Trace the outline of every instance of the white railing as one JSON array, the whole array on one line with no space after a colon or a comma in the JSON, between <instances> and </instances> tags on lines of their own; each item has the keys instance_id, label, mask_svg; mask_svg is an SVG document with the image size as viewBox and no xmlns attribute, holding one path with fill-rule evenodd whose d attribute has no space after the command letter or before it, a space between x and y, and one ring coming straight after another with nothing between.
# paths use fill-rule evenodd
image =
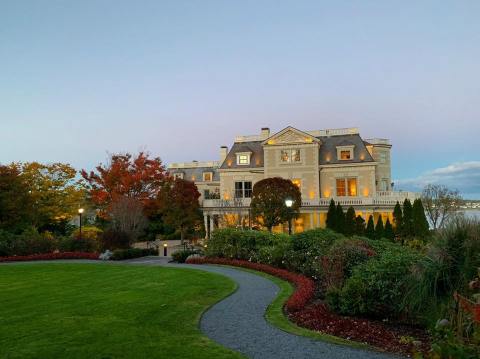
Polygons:
<instances>
[{"instance_id":1,"label":"white railing","mask_svg":"<svg viewBox=\"0 0 480 359\"><path fill-rule=\"evenodd\" d=\"M390 140L388 139L376 138L373 138L369 139L365 139L365 141L373 145L390 145Z\"/></svg>"},{"instance_id":2,"label":"white railing","mask_svg":"<svg viewBox=\"0 0 480 359\"><path fill-rule=\"evenodd\" d=\"M347 128L331 129L318 130L308 131L305 132L311 135L316 137L321 136L335 136L342 135L357 134L359 133L359 129L355 127L351 128Z\"/></svg>"},{"instance_id":3,"label":"white railing","mask_svg":"<svg viewBox=\"0 0 480 359\"><path fill-rule=\"evenodd\" d=\"M192 162L172 163L170 163L167 167L167 169L188 168L207 167L219 167L220 163L221 162L215 161L192 161Z\"/></svg>"},{"instance_id":4,"label":"white railing","mask_svg":"<svg viewBox=\"0 0 480 359\"><path fill-rule=\"evenodd\" d=\"M419 198L420 194L413 192L403 192L383 191L381 192L377 192L377 195L372 197L333 197L334 203L339 203L343 206L380 206L385 205L390 206L394 206L398 200L400 204L406 199L413 201L414 199ZM204 200L202 206L205 208L236 208L249 207L251 202L251 198L239 198L230 200L216 199ZM302 200L302 207L328 207L332 198L319 198L321 199Z\"/></svg>"},{"instance_id":5,"label":"white railing","mask_svg":"<svg viewBox=\"0 0 480 359\"><path fill-rule=\"evenodd\" d=\"M202 204L204 208L233 208L250 207L251 199L249 198L236 198L234 199L227 200L223 199L212 199L204 200Z\"/></svg>"},{"instance_id":6,"label":"white railing","mask_svg":"<svg viewBox=\"0 0 480 359\"><path fill-rule=\"evenodd\" d=\"M265 134L261 134L259 135L244 135L236 136L235 138L235 142L237 143L244 142L263 141L270 137Z\"/></svg>"}]
</instances>

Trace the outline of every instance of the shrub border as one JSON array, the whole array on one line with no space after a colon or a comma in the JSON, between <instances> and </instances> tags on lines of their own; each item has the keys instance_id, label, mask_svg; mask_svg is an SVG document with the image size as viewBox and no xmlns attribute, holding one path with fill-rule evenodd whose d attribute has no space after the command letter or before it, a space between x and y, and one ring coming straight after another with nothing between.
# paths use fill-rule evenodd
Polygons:
<instances>
[{"instance_id":1,"label":"shrub border","mask_svg":"<svg viewBox=\"0 0 480 359\"><path fill-rule=\"evenodd\" d=\"M59 252L57 253L53 253L37 254L22 256L18 256L0 257L0 262L34 261L41 260L71 259L82 259L99 260L99 253L79 252Z\"/></svg>"}]
</instances>

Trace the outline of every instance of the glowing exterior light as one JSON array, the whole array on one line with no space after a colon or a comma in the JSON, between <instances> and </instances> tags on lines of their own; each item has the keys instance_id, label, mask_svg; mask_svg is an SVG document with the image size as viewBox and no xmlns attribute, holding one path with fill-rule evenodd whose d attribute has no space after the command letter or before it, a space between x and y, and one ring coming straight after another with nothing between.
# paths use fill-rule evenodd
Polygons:
<instances>
[{"instance_id":1,"label":"glowing exterior light","mask_svg":"<svg viewBox=\"0 0 480 359\"><path fill-rule=\"evenodd\" d=\"M167 243L164 243L163 246L166 247L168 246Z\"/></svg>"},{"instance_id":2,"label":"glowing exterior light","mask_svg":"<svg viewBox=\"0 0 480 359\"><path fill-rule=\"evenodd\" d=\"M84 213L84 209L83 208L79 208L78 211L79 214L83 214Z\"/></svg>"},{"instance_id":3,"label":"glowing exterior light","mask_svg":"<svg viewBox=\"0 0 480 359\"><path fill-rule=\"evenodd\" d=\"M292 207L293 203L293 200L291 199L287 199L285 200L285 204L288 208Z\"/></svg>"}]
</instances>

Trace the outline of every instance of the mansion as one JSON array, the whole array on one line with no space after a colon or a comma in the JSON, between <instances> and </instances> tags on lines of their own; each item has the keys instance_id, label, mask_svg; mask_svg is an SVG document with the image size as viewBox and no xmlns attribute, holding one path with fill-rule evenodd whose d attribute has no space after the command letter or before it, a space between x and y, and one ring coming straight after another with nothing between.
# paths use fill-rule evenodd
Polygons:
<instances>
[{"instance_id":1,"label":"mansion","mask_svg":"<svg viewBox=\"0 0 480 359\"><path fill-rule=\"evenodd\" d=\"M259 135L236 137L230 149L225 146L220 147L220 161L204 162L173 163L168 166L168 171L175 177L194 181L201 195L200 200L207 236L216 228L227 226L251 227L250 207L253 185L262 179L272 177L281 177L290 180L300 188L302 199L299 217L293 221L293 231L298 232L314 228L325 227L328 207L332 198L343 206L345 211L352 205L357 213L367 220L373 214L376 223L378 216L392 220L392 212L397 201L401 202L408 197L412 201L419 195L409 192L394 192L391 174L391 145L388 139L362 139L357 128L302 131L289 126L278 133L271 134L269 128L262 128ZM287 232L287 224L274 227L274 231Z\"/></svg>"}]
</instances>

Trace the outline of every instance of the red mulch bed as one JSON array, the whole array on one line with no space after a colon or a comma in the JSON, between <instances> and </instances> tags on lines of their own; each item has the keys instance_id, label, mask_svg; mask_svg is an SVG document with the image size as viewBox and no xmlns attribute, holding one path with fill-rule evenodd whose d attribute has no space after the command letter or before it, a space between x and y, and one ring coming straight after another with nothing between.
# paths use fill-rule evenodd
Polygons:
<instances>
[{"instance_id":1,"label":"red mulch bed","mask_svg":"<svg viewBox=\"0 0 480 359\"><path fill-rule=\"evenodd\" d=\"M46 260L67 259L84 259L99 260L99 253L75 252L60 252L58 253L53 253L37 254L24 256L20 256L0 257L0 262L5 262L26 261Z\"/></svg>"},{"instance_id":2,"label":"red mulch bed","mask_svg":"<svg viewBox=\"0 0 480 359\"><path fill-rule=\"evenodd\" d=\"M375 347L394 353L400 353L411 356L413 349L426 353L430 347L430 338L425 330L403 325L359 318L342 316L331 311L324 303L319 302L310 304L300 311L293 313L289 313L289 318L298 325L313 330L318 331L351 340L368 344ZM416 349L413 343L405 343L401 341L402 337L409 337L421 343Z\"/></svg>"},{"instance_id":3,"label":"red mulch bed","mask_svg":"<svg viewBox=\"0 0 480 359\"><path fill-rule=\"evenodd\" d=\"M295 285L295 291L285 304L285 309L290 319L298 325L313 330L339 337L367 344L394 353L400 353L409 356L414 348L414 344L410 342L404 343L401 337L409 337L421 343L416 349L426 353L430 347L430 339L426 331L408 326L397 324L392 324L374 320L342 316L334 313L322 302L309 303L314 299L315 287L313 280L305 276L263 264L240 260L221 258L194 257L186 261L191 264L216 264L242 267L264 272L288 281Z\"/></svg>"}]
</instances>

